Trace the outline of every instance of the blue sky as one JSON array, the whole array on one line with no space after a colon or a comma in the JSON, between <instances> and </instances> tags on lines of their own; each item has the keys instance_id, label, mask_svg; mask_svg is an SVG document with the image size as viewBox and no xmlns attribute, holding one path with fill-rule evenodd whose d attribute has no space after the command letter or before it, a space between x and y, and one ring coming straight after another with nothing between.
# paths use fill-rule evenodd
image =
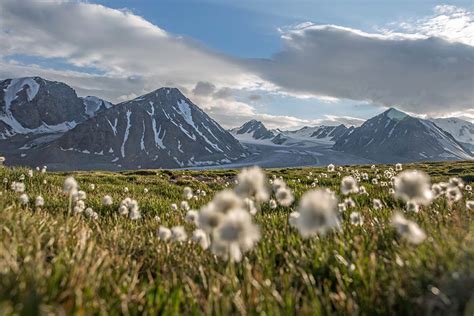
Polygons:
<instances>
[{"instance_id":1,"label":"blue sky","mask_svg":"<svg viewBox=\"0 0 474 316\"><path fill-rule=\"evenodd\" d=\"M207 0L132 1L110 0L66 3L27 0L20 2L5 0L0 15L0 61L3 67L0 76L40 75L72 85L80 95L93 94L119 103L165 85L177 86L225 126L239 124L250 118L260 119L272 127L282 126L291 127L318 124L357 123L378 113L390 105L418 115L443 116L456 115L470 120L474 118L471 89L474 78L464 71L472 66L473 1L275 1L263 0L249 1ZM429 54L440 60L438 64L429 63ZM448 68L441 68L453 60L457 62ZM198 83L207 89L198 91ZM400 51L406 55L400 61Z\"/></svg>"}]
</instances>

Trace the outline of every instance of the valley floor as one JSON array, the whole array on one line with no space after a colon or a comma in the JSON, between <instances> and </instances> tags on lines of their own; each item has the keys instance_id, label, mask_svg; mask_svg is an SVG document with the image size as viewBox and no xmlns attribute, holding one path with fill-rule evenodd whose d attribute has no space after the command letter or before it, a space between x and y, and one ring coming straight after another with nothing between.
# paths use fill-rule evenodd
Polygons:
<instances>
[{"instance_id":1,"label":"valley floor","mask_svg":"<svg viewBox=\"0 0 474 316\"><path fill-rule=\"evenodd\" d=\"M172 203L180 204L185 186L208 193L188 201L191 209L198 209L211 200L217 191L233 187L238 170L142 170L118 172L76 172L72 173L86 195L85 204L98 214L96 220L83 214L72 215L68 197L62 191L67 173L34 172L31 178L23 168L0 168L0 179L5 179L0 194L0 315L68 314L231 315L235 314L298 315L394 315L472 315L474 310L474 238L473 213L466 206L466 201L474 199L472 191L465 189L459 202L449 203L443 196L417 213L404 211L404 205L388 192L389 187L370 182L376 175L369 165L360 165L330 173L324 168L265 169L268 178L281 176L295 194L295 203L288 207L280 206L273 210L265 202L253 219L260 228L261 238L254 248L247 253L241 262L228 262L201 248L191 240L182 242L162 241L156 235L161 224L168 228L181 224L190 237L195 225L185 222L186 210L172 210ZM342 202L345 198L340 191L341 178L354 171L369 173L370 179L361 181L369 195L350 194L356 205L341 213L342 229L323 236L304 239L288 222L289 213L297 208L301 195L314 187L332 189ZM466 185L474 185L474 162L449 162L403 165L404 169L426 170L433 184L459 176ZM413 245L400 238L389 222L396 210L417 223L426 234L426 240L418 245ZM119 202L127 197L137 199L142 218L134 220L118 214ZM279 152L277 148L258 148L267 156L268 166L277 166L279 160L291 160L292 152ZM30 202L25 206L20 204L19 194L11 190L11 183L21 181L22 176ZM312 153L297 163L326 164L327 159ZM351 223L351 212L358 212L363 218L361 226ZM45 206L35 207L35 197L42 195ZM383 207L375 211L372 202L374 198L381 200ZM394 166L377 164L380 174ZM113 201L111 205L103 205L102 200L108 194ZM331 162L338 162L337 156L331 156Z\"/></svg>"}]
</instances>

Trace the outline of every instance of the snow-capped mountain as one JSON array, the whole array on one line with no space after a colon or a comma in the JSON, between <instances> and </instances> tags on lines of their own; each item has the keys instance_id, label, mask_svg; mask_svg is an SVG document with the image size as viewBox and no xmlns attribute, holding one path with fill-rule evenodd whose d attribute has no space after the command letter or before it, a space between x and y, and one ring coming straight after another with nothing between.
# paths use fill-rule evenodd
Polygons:
<instances>
[{"instance_id":1,"label":"snow-capped mountain","mask_svg":"<svg viewBox=\"0 0 474 316\"><path fill-rule=\"evenodd\" d=\"M112 108L113 104L107 101L106 101L94 96L88 96L86 97L82 97L83 102L85 107L85 112L88 117L92 117L96 115L98 113L107 109Z\"/></svg>"},{"instance_id":2,"label":"snow-capped mountain","mask_svg":"<svg viewBox=\"0 0 474 316\"><path fill-rule=\"evenodd\" d=\"M443 118L429 119L432 121L438 126L444 130L450 133L456 140L467 148L474 152L474 124L470 122L457 118L450 117L452 118Z\"/></svg>"},{"instance_id":3,"label":"snow-capped mountain","mask_svg":"<svg viewBox=\"0 0 474 316\"><path fill-rule=\"evenodd\" d=\"M240 142L250 144L261 144L285 146L311 146L316 144L323 145L332 145L342 136L352 132L353 127L348 128L342 124L337 126L323 126L309 127L307 126L297 130L291 131L286 131L278 129L274 130L267 129L263 123L255 120L252 120L247 122L240 127L229 130Z\"/></svg>"},{"instance_id":4,"label":"snow-capped mountain","mask_svg":"<svg viewBox=\"0 0 474 316\"><path fill-rule=\"evenodd\" d=\"M124 102L99 112L95 116L80 124L49 144L38 149L35 153L35 159L48 162L52 164L66 164L71 168L93 168L99 166L106 168L153 168L162 167L175 168L228 163L245 156L245 150L234 137L188 99L176 88L162 88L130 101Z\"/></svg>"},{"instance_id":5,"label":"snow-capped mountain","mask_svg":"<svg viewBox=\"0 0 474 316\"><path fill-rule=\"evenodd\" d=\"M333 147L333 149L368 158L381 162L398 162L432 160L440 160L473 159L469 151L454 139L452 135L442 129L431 121L413 117L393 108L368 120L359 127L355 128L351 134L339 138Z\"/></svg>"},{"instance_id":6,"label":"snow-capped mountain","mask_svg":"<svg viewBox=\"0 0 474 316\"><path fill-rule=\"evenodd\" d=\"M231 134L240 141L245 142L250 142L266 140L270 140L275 137L278 133L274 131L268 130L261 121L254 120L250 120L241 126L230 130Z\"/></svg>"}]
</instances>

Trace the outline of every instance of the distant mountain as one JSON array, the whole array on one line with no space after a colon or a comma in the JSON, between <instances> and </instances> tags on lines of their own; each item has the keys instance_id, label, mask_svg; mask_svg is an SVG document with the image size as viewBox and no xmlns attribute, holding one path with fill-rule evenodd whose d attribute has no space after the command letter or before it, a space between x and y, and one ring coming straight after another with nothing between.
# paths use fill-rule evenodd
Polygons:
<instances>
[{"instance_id":1,"label":"distant mountain","mask_svg":"<svg viewBox=\"0 0 474 316\"><path fill-rule=\"evenodd\" d=\"M86 97L82 97L83 102L85 107L85 112L86 114L89 118L94 116L98 113L110 108L114 105L113 104L107 101L106 101L94 96L88 96Z\"/></svg>"},{"instance_id":2,"label":"distant mountain","mask_svg":"<svg viewBox=\"0 0 474 316\"><path fill-rule=\"evenodd\" d=\"M355 128L353 132L338 139L332 149L345 152L362 157L369 158L381 162L399 162L433 160L441 160L472 159L470 152L458 142L455 139L452 135L442 129L431 121L415 118L393 108L368 120L359 127Z\"/></svg>"},{"instance_id":3,"label":"distant mountain","mask_svg":"<svg viewBox=\"0 0 474 316\"><path fill-rule=\"evenodd\" d=\"M230 130L231 134L238 139L242 141L268 140L274 138L278 133L268 130L261 121L254 120L250 120L244 124L240 127Z\"/></svg>"},{"instance_id":4,"label":"distant mountain","mask_svg":"<svg viewBox=\"0 0 474 316\"><path fill-rule=\"evenodd\" d=\"M292 131L283 131L284 134L293 138L302 140L303 139L323 142L332 143L336 142L339 138L347 134L352 132L354 128L352 126L348 128L345 125L341 124L337 126L325 126L325 125L313 127L304 127L298 130Z\"/></svg>"},{"instance_id":5,"label":"distant mountain","mask_svg":"<svg viewBox=\"0 0 474 316\"><path fill-rule=\"evenodd\" d=\"M99 112L95 116L80 124L57 139L37 149L34 153L34 160L44 161L57 166L67 166L67 168L121 168L155 168L159 167L176 168L228 163L245 156L245 150L238 141L175 88L162 88L130 101L124 102Z\"/></svg>"},{"instance_id":6,"label":"distant mountain","mask_svg":"<svg viewBox=\"0 0 474 316\"><path fill-rule=\"evenodd\" d=\"M470 122L457 118L438 118L436 119L429 119L432 121L438 126L444 130L450 133L456 140L467 148L472 152L474 152L474 124Z\"/></svg>"}]
</instances>

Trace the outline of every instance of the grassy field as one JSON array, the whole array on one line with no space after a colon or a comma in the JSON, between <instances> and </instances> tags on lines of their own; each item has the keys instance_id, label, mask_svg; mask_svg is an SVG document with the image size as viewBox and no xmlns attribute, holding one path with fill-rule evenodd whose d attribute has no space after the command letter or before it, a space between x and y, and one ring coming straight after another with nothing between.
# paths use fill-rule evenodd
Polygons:
<instances>
[{"instance_id":1,"label":"grassy field","mask_svg":"<svg viewBox=\"0 0 474 316\"><path fill-rule=\"evenodd\" d=\"M240 262L226 261L192 242L165 242L156 237L160 224L169 227L183 224L190 237L195 226L184 221L185 210L171 210L171 204L181 202L184 186L207 191L207 195L189 201L191 208L197 210L212 199L215 193L234 184L238 170L196 171L143 170L117 173L101 172L77 172L72 175L87 194L85 204L99 214L97 219L70 213L69 198L63 192L63 183L68 174L35 172L30 178L26 169L0 168L0 179L6 178L0 198L0 315L19 314L159 314L174 315L213 314L218 315L241 314L256 315L404 314L431 315L459 314L474 315L474 233L473 212L466 207L466 200L474 200L472 193L464 190L462 199L452 204L448 203L445 197L438 198L417 213L404 211L406 205L389 194L388 188L362 179L368 195L350 194L356 205L342 213L342 229L320 237L302 238L298 231L288 223L288 215L297 208L301 195L312 188L313 179L318 179L317 187L332 189L343 200L340 190L341 178L355 168L374 177L374 170L367 166L357 166L341 172L328 173L325 168L278 169L264 170L269 178L282 176L296 196L293 206L272 209L264 202L253 220L260 227L261 239ZM402 168L423 170L431 176L431 182L448 181L450 177L461 177L466 185L474 183L474 162L451 162L407 165ZM389 220L397 209L423 229L427 237L420 245L413 245L400 238ZM142 218L134 221L117 213L119 202L126 197L137 199ZM19 194L10 189L11 183L19 180L22 174L27 175L23 181L30 199L28 206L20 205ZM350 213L357 210L363 217L363 225L351 224ZM39 194L45 199L44 207L36 208L33 201ZM374 198L381 200L384 206L377 211L371 206ZM113 205L102 205L102 198L107 194L113 198ZM379 165L380 173L393 166ZM323 173L329 174L327 178L319 177Z\"/></svg>"}]
</instances>

